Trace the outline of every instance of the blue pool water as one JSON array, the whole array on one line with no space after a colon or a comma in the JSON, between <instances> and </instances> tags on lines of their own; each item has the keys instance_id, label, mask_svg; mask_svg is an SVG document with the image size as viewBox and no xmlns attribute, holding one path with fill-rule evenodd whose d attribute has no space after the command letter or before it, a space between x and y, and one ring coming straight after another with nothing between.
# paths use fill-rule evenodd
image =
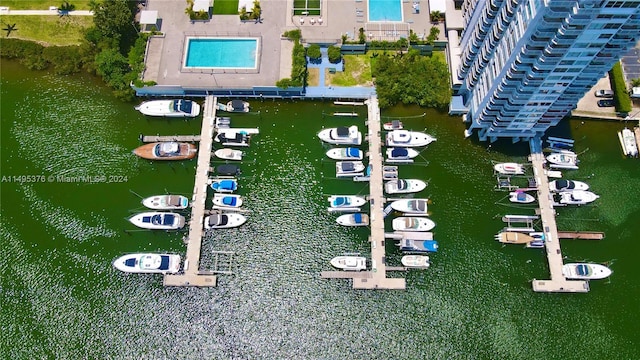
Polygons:
<instances>
[{"instance_id":1,"label":"blue pool water","mask_svg":"<svg viewBox=\"0 0 640 360\"><path fill-rule=\"evenodd\" d=\"M187 46L184 63L185 67L206 68L235 68L252 69L257 68L257 60L258 38L188 38Z\"/></svg>"},{"instance_id":2,"label":"blue pool water","mask_svg":"<svg viewBox=\"0 0 640 360\"><path fill-rule=\"evenodd\" d=\"M403 17L401 0L368 0L369 12L368 10L369 21L394 21L398 22L403 21Z\"/></svg>"}]
</instances>

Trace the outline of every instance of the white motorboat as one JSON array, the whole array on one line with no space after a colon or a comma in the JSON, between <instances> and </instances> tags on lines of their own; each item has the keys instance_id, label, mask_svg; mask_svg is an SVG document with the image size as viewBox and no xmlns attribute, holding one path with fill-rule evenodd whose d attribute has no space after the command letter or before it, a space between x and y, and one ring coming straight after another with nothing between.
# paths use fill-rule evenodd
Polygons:
<instances>
[{"instance_id":1,"label":"white motorboat","mask_svg":"<svg viewBox=\"0 0 640 360\"><path fill-rule=\"evenodd\" d=\"M425 216L428 215L428 199L404 199L400 200L392 201L391 205L392 209L407 214L420 216L421 215Z\"/></svg>"},{"instance_id":2,"label":"white motorboat","mask_svg":"<svg viewBox=\"0 0 640 360\"><path fill-rule=\"evenodd\" d=\"M204 218L204 227L207 229L213 229L232 228L240 226L246 222L247 220L245 216L241 214L233 213L225 213L221 214L213 214L208 216Z\"/></svg>"},{"instance_id":3,"label":"white motorboat","mask_svg":"<svg viewBox=\"0 0 640 360\"><path fill-rule=\"evenodd\" d=\"M250 104L248 102L241 100L233 100L231 101L230 101L225 104L218 103L218 110L229 112L249 112L250 108Z\"/></svg>"},{"instance_id":4,"label":"white motorboat","mask_svg":"<svg viewBox=\"0 0 640 360\"><path fill-rule=\"evenodd\" d=\"M343 226L365 226L369 225L369 218L368 214L362 213L354 213L352 214L346 214L339 216L336 220L337 223Z\"/></svg>"},{"instance_id":5,"label":"white motorboat","mask_svg":"<svg viewBox=\"0 0 640 360\"><path fill-rule=\"evenodd\" d=\"M420 192L425 189L428 183L418 179L397 179L396 180L386 181L384 187L386 194L412 193Z\"/></svg>"},{"instance_id":6,"label":"white motorboat","mask_svg":"<svg viewBox=\"0 0 640 360\"><path fill-rule=\"evenodd\" d=\"M510 162L506 162L508 163L499 163L494 165L494 170L499 173L501 174L508 175L520 175L524 174L525 170L524 171L524 166L521 164Z\"/></svg>"},{"instance_id":7,"label":"white motorboat","mask_svg":"<svg viewBox=\"0 0 640 360\"><path fill-rule=\"evenodd\" d=\"M638 157L638 148L635 137L634 132L627 128L624 128L619 134L620 139L622 144L624 154L630 157Z\"/></svg>"},{"instance_id":8,"label":"white motorboat","mask_svg":"<svg viewBox=\"0 0 640 360\"><path fill-rule=\"evenodd\" d=\"M334 148L327 151L326 154L330 159L339 160L363 160L363 151L357 148L348 147L346 148Z\"/></svg>"},{"instance_id":9,"label":"white motorboat","mask_svg":"<svg viewBox=\"0 0 640 360\"><path fill-rule=\"evenodd\" d=\"M364 174L365 166L362 161L340 161L336 163L336 177L348 177L361 176Z\"/></svg>"},{"instance_id":10,"label":"white motorboat","mask_svg":"<svg viewBox=\"0 0 640 360\"><path fill-rule=\"evenodd\" d=\"M429 260L429 256L423 255L404 255L401 259L402 265L408 268L419 268L424 269L429 268L430 264Z\"/></svg>"},{"instance_id":11,"label":"white motorboat","mask_svg":"<svg viewBox=\"0 0 640 360\"><path fill-rule=\"evenodd\" d=\"M245 133L241 132L227 131L225 132L218 132L213 140L220 143L224 146L249 147L249 136Z\"/></svg>"},{"instance_id":12,"label":"white motorboat","mask_svg":"<svg viewBox=\"0 0 640 360\"><path fill-rule=\"evenodd\" d=\"M564 192L577 190L581 190L585 191L589 189L589 185L583 182L570 180L559 179L549 182L549 190L552 192L558 192L562 191Z\"/></svg>"},{"instance_id":13,"label":"white motorboat","mask_svg":"<svg viewBox=\"0 0 640 360\"><path fill-rule=\"evenodd\" d=\"M183 228L185 224L185 217L179 214L168 212L144 212L132 216L129 220L131 223L141 228L156 230L171 230Z\"/></svg>"},{"instance_id":14,"label":"white motorboat","mask_svg":"<svg viewBox=\"0 0 640 360\"><path fill-rule=\"evenodd\" d=\"M588 263L570 263L563 265L562 270L564 276L568 279L579 279L583 280L604 279L612 274L612 270L605 266L604 265Z\"/></svg>"},{"instance_id":15,"label":"white motorboat","mask_svg":"<svg viewBox=\"0 0 640 360\"><path fill-rule=\"evenodd\" d=\"M210 186L215 192L226 193L231 193L238 189L238 183L236 179L230 178L214 178L209 180Z\"/></svg>"},{"instance_id":16,"label":"white motorboat","mask_svg":"<svg viewBox=\"0 0 640 360\"><path fill-rule=\"evenodd\" d=\"M434 240L423 240L407 238L403 238L399 243L400 251L405 252L420 253L437 252L439 247L438 243Z\"/></svg>"},{"instance_id":17,"label":"white motorboat","mask_svg":"<svg viewBox=\"0 0 640 360\"><path fill-rule=\"evenodd\" d=\"M136 253L121 256L113 262L113 266L118 270L129 273L161 273L165 274L170 273L177 273L180 269L180 263L181 259L180 255L170 254L137 253Z\"/></svg>"},{"instance_id":18,"label":"white motorboat","mask_svg":"<svg viewBox=\"0 0 640 360\"><path fill-rule=\"evenodd\" d=\"M224 194L216 193L213 197L213 204L215 208L238 208L242 206L243 200L240 195L230 194Z\"/></svg>"},{"instance_id":19,"label":"white motorboat","mask_svg":"<svg viewBox=\"0 0 640 360\"><path fill-rule=\"evenodd\" d=\"M399 120L392 120L391 122L387 122L383 124L383 129L389 131L395 130L399 130L403 129L403 123Z\"/></svg>"},{"instance_id":20,"label":"white motorboat","mask_svg":"<svg viewBox=\"0 0 640 360\"><path fill-rule=\"evenodd\" d=\"M359 211L359 207L364 205L366 202L365 198L359 196L351 195L333 195L328 197L328 200L330 204L329 211Z\"/></svg>"},{"instance_id":21,"label":"white motorboat","mask_svg":"<svg viewBox=\"0 0 640 360\"><path fill-rule=\"evenodd\" d=\"M330 128L324 129L318 133L318 137L323 141L331 144L344 145L361 145L362 139L362 135L357 126L354 125L349 127L344 127Z\"/></svg>"},{"instance_id":22,"label":"white motorboat","mask_svg":"<svg viewBox=\"0 0 640 360\"><path fill-rule=\"evenodd\" d=\"M194 101L182 99L173 99L169 100L158 100L146 101L135 107L135 109L141 112L142 114L150 116L167 117L197 117L200 113L200 105Z\"/></svg>"},{"instance_id":23,"label":"white motorboat","mask_svg":"<svg viewBox=\"0 0 640 360\"><path fill-rule=\"evenodd\" d=\"M559 192L560 198L559 204L572 205L582 205L590 203L594 201L599 198L599 196L590 191L578 190L573 191Z\"/></svg>"},{"instance_id":24,"label":"white motorboat","mask_svg":"<svg viewBox=\"0 0 640 360\"><path fill-rule=\"evenodd\" d=\"M523 191L515 191L509 193L509 201L515 203L521 203L526 204L535 202L535 197Z\"/></svg>"},{"instance_id":25,"label":"white motorboat","mask_svg":"<svg viewBox=\"0 0 640 360\"><path fill-rule=\"evenodd\" d=\"M223 148L215 151L214 154L217 158L227 160L231 160L238 161L242 160L243 155L243 151L227 148Z\"/></svg>"},{"instance_id":26,"label":"white motorboat","mask_svg":"<svg viewBox=\"0 0 640 360\"><path fill-rule=\"evenodd\" d=\"M560 153L553 153L546 157L547 161L551 163L551 167L557 168L570 169L578 169L578 162L577 155L573 155Z\"/></svg>"},{"instance_id":27,"label":"white motorboat","mask_svg":"<svg viewBox=\"0 0 640 360\"><path fill-rule=\"evenodd\" d=\"M437 140L431 135L419 132L404 130L394 130L386 134L386 145L392 147L421 147L426 146Z\"/></svg>"},{"instance_id":28,"label":"white motorboat","mask_svg":"<svg viewBox=\"0 0 640 360\"><path fill-rule=\"evenodd\" d=\"M148 197L142 200L142 204L146 207L151 209L160 210L176 210L183 209L187 208L189 201L187 197L179 195L157 195L155 196Z\"/></svg>"},{"instance_id":29,"label":"white motorboat","mask_svg":"<svg viewBox=\"0 0 640 360\"><path fill-rule=\"evenodd\" d=\"M413 159L419 155L419 153L417 150L409 148L388 148L386 151L387 158L386 161L389 162L413 162Z\"/></svg>"},{"instance_id":30,"label":"white motorboat","mask_svg":"<svg viewBox=\"0 0 640 360\"><path fill-rule=\"evenodd\" d=\"M330 261L331 265L339 269L347 271L357 271L366 270L366 258L358 256L339 256L334 258Z\"/></svg>"},{"instance_id":31,"label":"white motorboat","mask_svg":"<svg viewBox=\"0 0 640 360\"><path fill-rule=\"evenodd\" d=\"M393 230L398 231L416 231L414 232L428 231L432 230L436 225L432 220L427 218L421 217L398 217L392 220L392 226Z\"/></svg>"}]
</instances>

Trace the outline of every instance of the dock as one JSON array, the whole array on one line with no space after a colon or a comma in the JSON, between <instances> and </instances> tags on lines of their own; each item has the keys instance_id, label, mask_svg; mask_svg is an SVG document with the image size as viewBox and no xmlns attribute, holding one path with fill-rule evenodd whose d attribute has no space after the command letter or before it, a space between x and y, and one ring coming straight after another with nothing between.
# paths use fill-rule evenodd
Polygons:
<instances>
[{"instance_id":1,"label":"dock","mask_svg":"<svg viewBox=\"0 0 640 360\"><path fill-rule=\"evenodd\" d=\"M579 231L574 232L562 231L558 231L558 237L561 239L565 239L588 240L600 240L604 238L604 232Z\"/></svg>"},{"instance_id":2,"label":"dock","mask_svg":"<svg viewBox=\"0 0 640 360\"><path fill-rule=\"evenodd\" d=\"M147 143L156 142L200 142L202 136L198 135L175 135L171 136L149 135L143 135L141 134L139 138L141 142Z\"/></svg>"},{"instance_id":3,"label":"dock","mask_svg":"<svg viewBox=\"0 0 640 360\"><path fill-rule=\"evenodd\" d=\"M361 106L365 105L365 102L361 102L343 101L334 101L334 105L346 105Z\"/></svg>"},{"instance_id":4,"label":"dock","mask_svg":"<svg viewBox=\"0 0 640 360\"><path fill-rule=\"evenodd\" d=\"M549 190L549 182L544 169L545 158L542 152L542 142L540 138L535 138L530 140L530 145L532 152L530 158L532 164L534 176L538 187L537 195L539 206L538 213L540 217L545 238L544 244L548 262L550 274L550 279L546 280L533 279L532 284L534 292L554 292L577 293L584 293L589 291L589 285L588 281L566 279L562 272L563 260L555 217L556 213L553 204L553 197Z\"/></svg>"},{"instance_id":5,"label":"dock","mask_svg":"<svg viewBox=\"0 0 640 360\"><path fill-rule=\"evenodd\" d=\"M217 276L210 271L199 271L203 228L203 222L205 214L205 203L207 196L207 183L210 166L216 108L217 98L208 95L205 99L200 143L198 150L197 165L193 194L188 236L186 241L187 247L182 274L165 274L163 286L189 286L208 287L217 285Z\"/></svg>"},{"instance_id":6,"label":"dock","mask_svg":"<svg viewBox=\"0 0 640 360\"><path fill-rule=\"evenodd\" d=\"M387 278L387 271L395 270L395 268L388 268L386 264L384 218L383 209L385 204L383 192L383 159L381 151L382 146L380 113L377 96L373 96L366 101L368 108L368 119L369 163L372 168L369 181L370 223L371 234L369 238L371 249L371 269L367 271L356 272L338 271L329 271L320 273L322 278L352 278L354 289L397 289L404 290L406 286L405 278Z\"/></svg>"}]
</instances>

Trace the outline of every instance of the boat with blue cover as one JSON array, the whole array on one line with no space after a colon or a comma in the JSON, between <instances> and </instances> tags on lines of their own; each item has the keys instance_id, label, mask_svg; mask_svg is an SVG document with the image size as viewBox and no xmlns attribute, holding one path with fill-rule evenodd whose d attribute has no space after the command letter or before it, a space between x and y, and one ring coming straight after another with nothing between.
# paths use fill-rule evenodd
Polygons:
<instances>
[{"instance_id":1,"label":"boat with blue cover","mask_svg":"<svg viewBox=\"0 0 640 360\"><path fill-rule=\"evenodd\" d=\"M143 212L132 216L129 220L134 225L144 229L161 230L171 230L183 228L185 224L185 217L179 214L170 212Z\"/></svg>"},{"instance_id":2,"label":"boat with blue cover","mask_svg":"<svg viewBox=\"0 0 640 360\"><path fill-rule=\"evenodd\" d=\"M219 208L238 208L242 206L243 201L240 195L228 194L222 194L216 193L213 197L213 203L214 207Z\"/></svg>"},{"instance_id":3,"label":"boat with blue cover","mask_svg":"<svg viewBox=\"0 0 640 360\"><path fill-rule=\"evenodd\" d=\"M173 99L169 100L153 100L144 102L134 108L142 113L142 114L150 116L167 117L197 117L200 113L200 105L192 100L178 99Z\"/></svg>"},{"instance_id":4,"label":"boat with blue cover","mask_svg":"<svg viewBox=\"0 0 640 360\"><path fill-rule=\"evenodd\" d=\"M227 193L231 193L238 189L238 183L236 179L228 178L223 178L219 179L215 178L216 179L209 179L210 185L213 190L217 192Z\"/></svg>"},{"instance_id":5,"label":"boat with blue cover","mask_svg":"<svg viewBox=\"0 0 640 360\"><path fill-rule=\"evenodd\" d=\"M536 200L534 196L526 193L526 192L519 190L518 191L510 192L509 194L509 198L510 202L517 203L521 203L526 204L534 202Z\"/></svg>"},{"instance_id":6,"label":"boat with blue cover","mask_svg":"<svg viewBox=\"0 0 640 360\"><path fill-rule=\"evenodd\" d=\"M403 148L397 147L399 148L388 148L386 151L387 158L386 161L389 162L413 162L413 158L417 157L420 153L416 150L411 148Z\"/></svg>"},{"instance_id":7,"label":"boat with blue cover","mask_svg":"<svg viewBox=\"0 0 640 360\"><path fill-rule=\"evenodd\" d=\"M346 148L334 148L327 151L326 154L330 159L337 160L363 160L363 151L358 148L348 147Z\"/></svg>"},{"instance_id":8,"label":"boat with blue cover","mask_svg":"<svg viewBox=\"0 0 640 360\"><path fill-rule=\"evenodd\" d=\"M570 263L563 265L562 270L563 275L568 279L578 279L585 280L602 279L607 277L612 274L612 270L607 267L603 265L590 263Z\"/></svg>"},{"instance_id":9,"label":"boat with blue cover","mask_svg":"<svg viewBox=\"0 0 640 360\"><path fill-rule=\"evenodd\" d=\"M400 251L405 252L413 252L422 253L433 252L437 252L438 248L438 243L434 240L426 240L410 239L404 238L399 242Z\"/></svg>"},{"instance_id":10,"label":"boat with blue cover","mask_svg":"<svg viewBox=\"0 0 640 360\"><path fill-rule=\"evenodd\" d=\"M121 256L113 262L113 266L118 270L129 273L175 273L179 272L181 259L180 255L170 254L138 253L134 253Z\"/></svg>"},{"instance_id":11,"label":"boat with blue cover","mask_svg":"<svg viewBox=\"0 0 640 360\"><path fill-rule=\"evenodd\" d=\"M362 213L354 213L352 214L346 214L339 216L336 220L337 223L343 226L365 226L369 225L369 218L368 214Z\"/></svg>"}]
</instances>

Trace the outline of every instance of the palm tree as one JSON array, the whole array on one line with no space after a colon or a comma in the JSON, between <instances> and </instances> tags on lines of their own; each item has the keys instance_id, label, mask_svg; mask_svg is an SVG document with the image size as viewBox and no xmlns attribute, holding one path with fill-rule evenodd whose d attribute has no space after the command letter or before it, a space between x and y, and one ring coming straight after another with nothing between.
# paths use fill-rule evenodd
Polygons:
<instances>
[{"instance_id":1,"label":"palm tree","mask_svg":"<svg viewBox=\"0 0 640 360\"><path fill-rule=\"evenodd\" d=\"M16 24L15 23L11 25L7 24L6 23L6 27L1 30L3 30L7 32L6 35L6 37L10 37L9 36L12 31L15 31L19 29L15 28Z\"/></svg>"},{"instance_id":2,"label":"palm tree","mask_svg":"<svg viewBox=\"0 0 640 360\"><path fill-rule=\"evenodd\" d=\"M71 4L67 1L64 1L59 8L59 12L61 17L69 14L69 12L75 10L75 5Z\"/></svg>"}]
</instances>

